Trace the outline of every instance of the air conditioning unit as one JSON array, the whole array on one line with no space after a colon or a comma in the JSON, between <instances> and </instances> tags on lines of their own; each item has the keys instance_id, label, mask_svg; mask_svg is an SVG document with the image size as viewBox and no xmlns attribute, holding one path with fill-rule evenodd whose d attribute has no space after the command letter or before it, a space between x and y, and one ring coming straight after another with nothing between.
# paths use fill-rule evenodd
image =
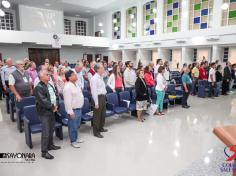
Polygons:
<instances>
[{"instance_id":1,"label":"air conditioning unit","mask_svg":"<svg viewBox=\"0 0 236 176\"><path fill-rule=\"evenodd\" d=\"M218 36L208 36L206 37L207 41L215 41L219 40L220 37Z\"/></svg>"},{"instance_id":2,"label":"air conditioning unit","mask_svg":"<svg viewBox=\"0 0 236 176\"><path fill-rule=\"evenodd\" d=\"M176 39L176 43L186 43L187 41L187 39Z\"/></svg>"}]
</instances>

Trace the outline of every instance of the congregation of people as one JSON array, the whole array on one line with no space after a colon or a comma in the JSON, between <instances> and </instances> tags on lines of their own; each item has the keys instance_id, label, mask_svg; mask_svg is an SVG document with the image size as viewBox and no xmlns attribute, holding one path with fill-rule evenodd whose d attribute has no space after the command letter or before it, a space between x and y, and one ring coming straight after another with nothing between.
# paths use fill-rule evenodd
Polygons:
<instances>
[{"instance_id":1,"label":"congregation of people","mask_svg":"<svg viewBox=\"0 0 236 176\"><path fill-rule=\"evenodd\" d=\"M84 142L78 133L78 130L83 122L81 118L82 114L82 108L84 104L84 90L88 91L92 97L91 105L93 113L92 126L94 136L100 138L105 137L101 134L108 131L104 128L105 124L106 106L106 95L109 93L116 93L119 98L119 93L126 91L132 96L132 92L135 91L136 116L138 122L144 122L146 117L145 112L154 103L156 108L154 116L162 117L166 114L164 106L167 91L172 97L176 97L173 92L168 92L168 86L173 84L182 91L181 106L185 109L191 108L188 102L189 95L196 96L198 91L198 85L199 81L206 81L209 86L209 90L208 97L213 98L220 96L221 94L225 96L231 94L235 79L235 73L236 65L229 62L225 64L218 61L209 63L204 58L201 62L197 62L190 64L184 63L180 71L179 70L181 83L179 85L173 77L169 62L158 58L155 64L151 63L144 67L140 61L136 69L133 62L127 60L124 64L122 61L116 62L95 61L89 62L84 59L78 60L75 65L71 65L66 61L50 63L50 59L46 59L41 65L37 65L29 59L18 60L13 64L13 59L9 58L0 62L1 79L0 84L0 100L8 97L11 91L14 95L16 104L26 97L35 96L36 107L39 118L42 124L41 150L43 158L50 159L55 158L48 152L51 150L57 150L62 147L56 146L53 141L53 137L55 120L55 115L58 111L59 107L59 102L63 99L68 120L68 130L71 146L75 148L80 148L80 144ZM152 95L154 94L156 96L155 103ZM155 90L151 94L149 90Z\"/></svg>"}]
</instances>

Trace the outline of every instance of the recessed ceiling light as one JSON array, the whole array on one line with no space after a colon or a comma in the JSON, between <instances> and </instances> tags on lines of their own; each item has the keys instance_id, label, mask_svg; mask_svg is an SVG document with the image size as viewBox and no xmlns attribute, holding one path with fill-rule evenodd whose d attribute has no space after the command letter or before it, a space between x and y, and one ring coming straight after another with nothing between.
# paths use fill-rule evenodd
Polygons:
<instances>
[{"instance_id":1,"label":"recessed ceiling light","mask_svg":"<svg viewBox=\"0 0 236 176\"><path fill-rule=\"evenodd\" d=\"M133 25L131 26L136 27L136 23L135 22L131 24Z\"/></svg>"},{"instance_id":2,"label":"recessed ceiling light","mask_svg":"<svg viewBox=\"0 0 236 176\"><path fill-rule=\"evenodd\" d=\"M5 12L1 9L0 10L0 17L1 17L5 16Z\"/></svg>"},{"instance_id":3,"label":"recessed ceiling light","mask_svg":"<svg viewBox=\"0 0 236 176\"><path fill-rule=\"evenodd\" d=\"M98 25L100 27L104 26L103 25L103 23L99 22Z\"/></svg>"},{"instance_id":4,"label":"recessed ceiling light","mask_svg":"<svg viewBox=\"0 0 236 176\"><path fill-rule=\"evenodd\" d=\"M155 8L152 10L154 14L157 13L157 9Z\"/></svg>"},{"instance_id":5,"label":"recessed ceiling light","mask_svg":"<svg viewBox=\"0 0 236 176\"><path fill-rule=\"evenodd\" d=\"M91 10L87 10L84 12L89 13L91 12Z\"/></svg>"},{"instance_id":6,"label":"recessed ceiling light","mask_svg":"<svg viewBox=\"0 0 236 176\"><path fill-rule=\"evenodd\" d=\"M227 10L229 7L229 3L223 3L221 7L222 10Z\"/></svg>"},{"instance_id":7,"label":"recessed ceiling light","mask_svg":"<svg viewBox=\"0 0 236 176\"><path fill-rule=\"evenodd\" d=\"M3 0L2 3L3 7L6 8L10 8L11 5L9 1L5 0Z\"/></svg>"},{"instance_id":8,"label":"recessed ceiling light","mask_svg":"<svg viewBox=\"0 0 236 176\"><path fill-rule=\"evenodd\" d=\"M135 15L134 17L134 14L131 14L130 17L132 19L134 19Z\"/></svg>"},{"instance_id":9,"label":"recessed ceiling light","mask_svg":"<svg viewBox=\"0 0 236 176\"><path fill-rule=\"evenodd\" d=\"M78 14L74 15L77 17L80 17L80 15Z\"/></svg>"},{"instance_id":10,"label":"recessed ceiling light","mask_svg":"<svg viewBox=\"0 0 236 176\"><path fill-rule=\"evenodd\" d=\"M48 7L52 5L48 3L46 3L46 4L44 5Z\"/></svg>"},{"instance_id":11,"label":"recessed ceiling light","mask_svg":"<svg viewBox=\"0 0 236 176\"><path fill-rule=\"evenodd\" d=\"M101 34L105 33L104 32L104 30L100 30Z\"/></svg>"},{"instance_id":12,"label":"recessed ceiling light","mask_svg":"<svg viewBox=\"0 0 236 176\"><path fill-rule=\"evenodd\" d=\"M119 29L117 26L113 29L116 31L120 30Z\"/></svg>"}]
</instances>

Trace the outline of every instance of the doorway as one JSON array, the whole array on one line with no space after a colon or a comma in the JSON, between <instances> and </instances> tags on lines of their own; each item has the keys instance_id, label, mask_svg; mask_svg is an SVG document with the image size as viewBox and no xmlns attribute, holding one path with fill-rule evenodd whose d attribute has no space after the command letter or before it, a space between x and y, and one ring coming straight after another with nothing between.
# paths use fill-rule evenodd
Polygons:
<instances>
[{"instance_id":1,"label":"doorway","mask_svg":"<svg viewBox=\"0 0 236 176\"><path fill-rule=\"evenodd\" d=\"M35 62L37 64L35 65L40 65L44 63L45 59L49 59L51 65L52 63L52 66L55 62L56 61L60 62L60 54L59 49L51 49L35 48L29 48L28 51L30 60Z\"/></svg>"}]
</instances>

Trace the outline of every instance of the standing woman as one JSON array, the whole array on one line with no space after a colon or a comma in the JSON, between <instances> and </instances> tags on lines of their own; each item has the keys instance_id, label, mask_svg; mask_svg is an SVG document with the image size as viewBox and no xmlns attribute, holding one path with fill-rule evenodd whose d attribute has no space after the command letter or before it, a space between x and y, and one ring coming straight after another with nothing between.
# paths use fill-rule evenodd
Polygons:
<instances>
[{"instance_id":1,"label":"standing woman","mask_svg":"<svg viewBox=\"0 0 236 176\"><path fill-rule=\"evenodd\" d=\"M184 108L188 108L190 107L187 102L191 89L192 80L191 79L189 75L190 70L188 69L190 68L185 67L184 70L184 74L182 76L183 91L182 106Z\"/></svg>"},{"instance_id":2,"label":"standing woman","mask_svg":"<svg viewBox=\"0 0 236 176\"><path fill-rule=\"evenodd\" d=\"M113 69L113 73L110 76L107 82L107 85L114 91L112 92L116 92L118 93L124 90L123 82L121 73L119 65L116 64Z\"/></svg>"},{"instance_id":3,"label":"standing woman","mask_svg":"<svg viewBox=\"0 0 236 176\"><path fill-rule=\"evenodd\" d=\"M164 77L167 82L170 82L170 72L169 63L170 62L166 61L164 63L165 72L164 73Z\"/></svg>"},{"instance_id":4,"label":"standing woman","mask_svg":"<svg viewBox=\"0 0 236 176\"><path fill-rule=\"evenodd\" d=\"M137 117L138 121L143 122L145 120L142 116L142 114L143 110L147 110L147 108L149 97L147 86L144 80L144 70L138 70L137 75L138 78L137 79L135 83L136 97L136 103Z\"/></svg>"},{"instance_id":5,"label":"standing woman","mask_svg":"<svg viewBox=\"0 0 236 176\"><path fill-rule=\"evenodd\" d=\"M147 86L151 88L155 86L155 83L152 72L152 68L149 64L149 66L146 66L145 69L144 79Z\"/></svg>"},{"instance_id":6,"label":"standing woman","mask_svg":"<svg viewBox=\"0 0 236 176\"><path fill-rule=\"evenodd\" d=\"M55 77L55 80L56 84L55 84L59 94L61 95L63 92L63 91L65 84L66 80L65 75L64 67L59 67L58 71L58 75L56 79Z\"/></svg>"},{"instance_id":7,"label":"standing woman","mask_svg":"<svg viewBox=\"0 0 236 176\"><path fill-rule=\"evenodd\" d=\"M156 105L158 106L156 115L164 115L163 110L163 106L165 94L165 91L167 87L167 83L164 76L165 71L165 67L161 66L158 69L158 74L156 80L157 85L156 86L156 92L157 98Z\"/></svg>"}]
</instances>

